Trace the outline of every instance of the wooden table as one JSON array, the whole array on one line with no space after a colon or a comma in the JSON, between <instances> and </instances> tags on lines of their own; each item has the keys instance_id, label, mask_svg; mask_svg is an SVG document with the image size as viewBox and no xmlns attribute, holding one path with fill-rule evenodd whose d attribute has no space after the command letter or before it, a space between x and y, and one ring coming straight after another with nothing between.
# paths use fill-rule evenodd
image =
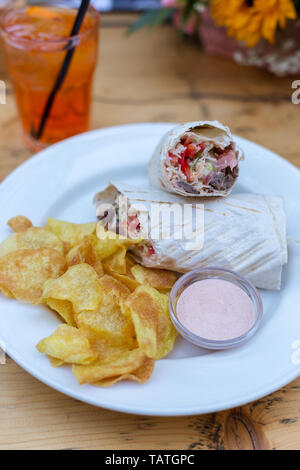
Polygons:
<instances>
[{"instance_id":1,"label":"wooden table","mask_svg":"<svg viewBox=\"0 0 300 470\"><path fill-rule=\"evenodd\" d=\"M190 121L201 119L218 119L230 125L233 132L266 146L300 167L299 107L291 104L291 79L281 79L255 69L241 67L227 60L204 56L197 44L182 41L171 27L165 26L150 34L144 31L127 38L125 31L133 16L125 15L108 15L103 18L100 59L96 75L93 99L95 128L133 122ZM7 364L0 367L0 449L250 449L300 449L300 378L280 391L249 405L229 411L201 416L174 418L153 418L122 414L92 407L56 392L29 375L8 357ZM7 105L0 105L0 180L31 155L23 145L11 88L7 81ZM1 56L0 79L8 81Z\"/></svg>"}]
</instances>

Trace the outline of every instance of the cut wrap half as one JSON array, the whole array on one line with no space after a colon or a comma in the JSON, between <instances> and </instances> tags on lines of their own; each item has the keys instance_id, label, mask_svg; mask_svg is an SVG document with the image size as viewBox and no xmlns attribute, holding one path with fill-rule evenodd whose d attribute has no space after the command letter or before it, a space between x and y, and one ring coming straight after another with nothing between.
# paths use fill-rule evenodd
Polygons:
<instances>
[{"instance_id":1,"label":"cut wrap half","mask_svg":"<svg viewBox=\"0 0 300 470\"><path fill-rule=\"evenodd\" d=\"M196 269L211 266L233 270L246 277L257 287L276 290L280 288L282 268L287 262L286 220L283 201L280 197L250 194L235 194L225 198L197 198L188 200L184 198L156 190L139 189L120 183L114 183L96 195L94 200L97 205L97 215L104 225L110 224L117 232L126 234L135 238L143 238L145 234L149 235L139 244L132 247L132 254L138 262L145 266L171 270L183 273ZM182 225L173 223L174 229L170 237L162 237L161 234L170 233L169 229L172 224L172 211L175 206L184 209L188 205L193 208L191 212L187 212ZM185 238L182 234L182 229L188 227L192 230L204 229L204 244L201 238L192 243L188 232L184 232ZM116 209L108 216L109 205ZM199 225L194 228L194 218L199 220ZM195 217L195 213L201 216L201 207L204 217ZM163 217L156 217L161 210Z\"/></svg>"},{"instance_id":2,"label":"cut wrap half","mask_svg":"<svg viewBox=\"0 0 300 470\"><path fill-rule=\"evenodd\" d=\"M229 129L217 121L199 121L179 125L164 135L154 152L148 166L148 176L152 185L176 194L187 196L224 196L229 195L238 177L239 171L239 161L243 156L242 150L238 149Z\"/></svg>"}]
</instances>

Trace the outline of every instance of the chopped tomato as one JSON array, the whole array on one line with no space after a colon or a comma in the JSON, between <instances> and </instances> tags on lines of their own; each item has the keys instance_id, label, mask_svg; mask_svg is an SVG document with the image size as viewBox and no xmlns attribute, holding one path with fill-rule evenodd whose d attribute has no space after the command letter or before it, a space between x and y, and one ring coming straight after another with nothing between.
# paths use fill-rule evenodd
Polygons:
<instances>
[{"instance_id":1,"label":"chopped tomato","mask_svg":"<svg viewBox=\"0 0 300 470\"><path fill-rule=\"evenodd\" d=\"M190 144L194 142L193 138L191 137L187 137L185 141L183 143L184 146L186 147Z\"/></svg>"},{"instance_id":2,"label":"chopped tomato","mask_svg":"<svg viewBox=\"0 0 300 470\"><path fill-rule=\"evenodd\" d=\"M205 143L201 143L197 145L197 153L204 150L206 148L206 144Z\"/></svg>"},{"instance_id":3,"label":"chopped tomato","mask_svg":"<svg viewBox=\"0 0 300 470\"><path fill-rule=\"evenodd\" d=\"M149 246L147 254L149 256L151 256L155 254L155 251L152 245L150 246Z\"/></svg>"},{"instance_id":4,"label":"chopped tomato","mask_svg":"<svg viewBox=\"0 0 300 470\"><path fill-rule=\"evenodd\" d=\"M173 165L174 166L178 166L179 162L179 158L174 154L170 151L169 152L169 158L171 162Z\"/></svg>"},{"instance_id":5,"label":"chopped tomato","mask_svg":"<svg viewBox=\"0 0 300 470\"><path fill-rule=\"evenodd\" d=\"M189 161L185 158L182 158L181 161L181 170L184 174L186 177L188 182L190 181L191 177L190 168L188 162Z\"/></svg>"},{"instance_id":6,"label":"chopped tomato","mask_svg":"<svg viewBox=\"0 0 300 470\"><path fill-rule=\"evenodd\" d=\"M194 144L190 144L186 147L185 156L186 158L190 158L193 159L195 156L197 152L197 146Z\"/></svg>"}]
</instances>

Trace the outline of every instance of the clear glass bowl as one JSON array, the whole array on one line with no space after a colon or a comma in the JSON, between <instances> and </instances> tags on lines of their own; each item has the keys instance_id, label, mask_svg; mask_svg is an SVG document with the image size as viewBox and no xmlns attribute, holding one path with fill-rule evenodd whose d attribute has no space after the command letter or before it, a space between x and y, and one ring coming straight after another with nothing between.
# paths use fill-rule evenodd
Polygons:
<instances>
[{"instance_id":1,"label":"clear glass bowl","mask_svg":"<svg viewBox=\"0 0 300 470\"><path fill-rule=\"evenodd\" d=\"M251 338L255 334L259 327L263 313L263 306L261 298L258 292L252 283L236 273L225 269L211 267L192 271L180 277L173 287L170 294L169 303L170 316L173 323L178 332L188 341L200 347L208 349L219 350L228 349L239 346ZM184 326L178 319L176 309L178 299L184 290L194 282L207 279L218 279L230 282L241 288L249 297L253 304L255 316L255 320L253 326L244 335L227 340L219 341L207 339L194 334Z\"/></svg>"}]
</instances>

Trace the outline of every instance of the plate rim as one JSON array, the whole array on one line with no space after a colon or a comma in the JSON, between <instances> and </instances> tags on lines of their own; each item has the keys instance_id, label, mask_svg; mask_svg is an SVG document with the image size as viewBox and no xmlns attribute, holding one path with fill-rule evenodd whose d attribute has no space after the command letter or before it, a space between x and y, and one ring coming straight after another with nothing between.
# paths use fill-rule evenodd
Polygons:
<instances>
[{"instance_id":1,"label":"plate rim","mask_svg":"<svg viewBox=\"0 0 300 470\"><path fill-rule=\"evenodd\" d=\"M17 352L15 352L13 346L8 344L6 350L7 354L21 367L31 375L46 385L66 395L88 404L114 411L147 416L189 416L217 412L244 405L248 403L262 398L285 386L300 376L300 367L294 369L283 375L255 394L253 392L248 395L244 395L240 400L228 400L217 406L209 407L201 406L197 407L193 405L192 408L186 407L164 410L155 407L144 410L140 409L135 406L106 402L103 398L101 404L97 403L92 397L84 396L81 393L71 389L66 384L65 386L36 372L32 366L22 359ZM160 128L164 125L165 129L175 127L178 123L160 122L147 122L143 123L136 123L105 127L86 132L69 138L55 144L38 153L31 156L11 172L0 184L0 197L15 177L21 175L28 167L37 165L55 151L57 146L60 148L78 141L92 140L100 134L135 128ZM290 171L292 170L299 177L300 171L295 165L272 151L261 145L239 136L235 136L242 140L268 152L287 167Z\"/></svg>"},{"instance_id":2,"label":"plate rim","mask_svg":"<svg viewBox=\"0 0 300 470\"><path fill-rule=\"evenodd\" d=\"M295 374L287 374L282 376L278 382L272 384L269 388L257 393L257 395L245 395L243 399L232 402L228 401L213 407L206 407L205 409L202 407L190 409L188 407L184 407L181 409L163 411L155 407L151 409L148 406L147 411L144 411L136 408L136 406L112 404L108 402L101 405L91 398L82 397L81 394L74 391L66 386L62 386L54 381L46 378L31 370L31 366L28 367L18 355L13 352L10 352L11 348L7 348L8 355L20 366L31 375L46 385L63 394L93 406L106 409L113 411L143 416L166 417L189 416L200 415L219 412L238 407L248 404L263 398L279 390L293 381L300 376L300 369L298 372L295 367Z\"/></svg>"}]
</instances>

